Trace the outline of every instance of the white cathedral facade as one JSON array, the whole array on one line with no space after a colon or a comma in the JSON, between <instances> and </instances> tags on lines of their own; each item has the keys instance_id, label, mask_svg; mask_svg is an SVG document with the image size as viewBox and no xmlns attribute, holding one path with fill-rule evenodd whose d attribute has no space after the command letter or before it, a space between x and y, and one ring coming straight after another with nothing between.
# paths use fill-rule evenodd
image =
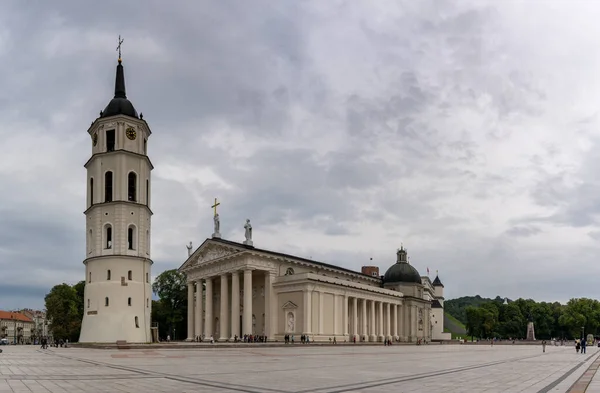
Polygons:
<instances>
[{"instance_id":1,"label":"white cathedral facade","mask_svg":"<svg viewBox=\"0 0 600 393\"><path fill-rule=\"evenodd\" d=\"M152 291L150 282L152 261L150 252L151 220L151 171L153 167L147 154L147 142L151 132L149 126L137 112L126 96L123 65L119 57L116 73L115 96L88 129L90 137L91 156L85 165L87 171L86 232L86 257L84 261L86 281L84 300L84 314L79 341L83 343L114 343L118 341L137 343L151 342L150 328Z\"/></svg>"}]
</instances>

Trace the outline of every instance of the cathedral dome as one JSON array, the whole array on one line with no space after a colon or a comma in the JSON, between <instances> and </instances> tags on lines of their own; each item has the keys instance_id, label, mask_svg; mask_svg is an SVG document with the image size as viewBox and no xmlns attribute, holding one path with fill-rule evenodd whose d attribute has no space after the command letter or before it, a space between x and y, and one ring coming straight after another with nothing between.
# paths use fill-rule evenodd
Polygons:
<instances>
[{"instance_id":1,"label":"cathedral dome","mask_svg":"<svg viewBox=\"0 0 600 393\"><path fill-rule=\"evenodd\" d=\"M389 268L386 272L384 276L384 283L416 283L421 284L422 282L421 277L419 273L413 266L408 263L407 258L407 253L405 249L401 248L397 253L397 262Z\"/></svg>"},{"instance_id":2,"label":"cathedral dome","mask_svg":"<svg viewBox=\"0 0 600 393\"><path fill-rule=\"evenodd\" d=\"M138 118L138 114L133 105L127 98L126 94L124 76L124 70L120 58L116 69L115 93L114 97L100 114L100 117L103 118L121 114L124 115Z\"/></svg>"}]
</instances>

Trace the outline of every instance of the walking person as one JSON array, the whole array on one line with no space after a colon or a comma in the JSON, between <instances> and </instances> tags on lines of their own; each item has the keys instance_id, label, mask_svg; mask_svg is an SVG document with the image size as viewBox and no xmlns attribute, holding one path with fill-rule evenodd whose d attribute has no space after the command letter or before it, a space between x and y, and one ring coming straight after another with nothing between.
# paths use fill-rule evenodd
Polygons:
<instances>
[{"instance_id":1,"label":"walking person","mask_svg":"<svg viewBox=\"0 0 600 393\"><path fill-rule=\"evenodd\" d=\"M585 354L586 352L586 342L585 338L582 338L581 341L581 354Z\"/></svg>"},{"instance_id":2,"label":"walking person","mask_svg":"<svg viewBox=\"0 0 600 393\"><path fill-rule=\"evenodd\" d=\"M545 353L546 345L546 341L544 340L542 341L543 353Z\"/></svg>"}]
</instances>

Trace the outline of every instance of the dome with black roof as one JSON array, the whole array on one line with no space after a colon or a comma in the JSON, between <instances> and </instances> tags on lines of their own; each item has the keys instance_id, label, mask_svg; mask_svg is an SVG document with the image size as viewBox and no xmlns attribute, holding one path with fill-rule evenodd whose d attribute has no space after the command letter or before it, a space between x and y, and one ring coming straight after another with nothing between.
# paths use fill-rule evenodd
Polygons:
<instances>
[{"instance_id":1,"label":"dome with black roof","mask_svg":"<svg viewBox=\"0 0 600 393\"><path fill-rule=\"evenodd\" d=\"M103 118L122 114L130 117L139 118L138 114L133 105L127 98L126 94L124 76L124 70L120 59L119 58L116 72L115 91L114 97L108 104L105 109L101 112L100 117Z\"/></svg>"},{"instance_id":2,"label":"dome with black roof","mask_svg":"<svg viewBox=\"0 0 600 393\"><path fill-rule=\"evenodd\" d=\"M421 276L417 270L413 266L408 263L407 256L407 251L401 247L397 253L397 262L387 270L384 276L384 284L391 283L415 283L422 284Z\"/></svg>"}]
</instances>

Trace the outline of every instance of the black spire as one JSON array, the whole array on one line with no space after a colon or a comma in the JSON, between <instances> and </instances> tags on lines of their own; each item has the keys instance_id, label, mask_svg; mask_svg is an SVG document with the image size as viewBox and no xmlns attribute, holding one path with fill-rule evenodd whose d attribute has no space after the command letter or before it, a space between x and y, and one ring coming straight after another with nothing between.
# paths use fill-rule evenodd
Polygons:
<instances>
[{"instance_id":1,"label":"black spire","mask_svg":"<svg viewBox=\"0 0 600 393\"><path fill-rule=\"evenodd\" d=\"M136 110L131 102L127 99L125 85L124 70L121 59L119 58L116 70L115 89L114 98L109 103L101 114L102 118L121 114L137 118L139 118Z\"/></svg>"},{"instance_id":2,"label":"black spire","mask_svg":"<svg viewBox=\"0 0 600 393\"><path fill-rule=\"evenodd\" d=\"M119 58L117 67L116 72L115 89L115 93L114 98L122 98L126 99L126 93L124 75L124 70L123 68L121 59Z\"/></svg>"}]
</instances>

